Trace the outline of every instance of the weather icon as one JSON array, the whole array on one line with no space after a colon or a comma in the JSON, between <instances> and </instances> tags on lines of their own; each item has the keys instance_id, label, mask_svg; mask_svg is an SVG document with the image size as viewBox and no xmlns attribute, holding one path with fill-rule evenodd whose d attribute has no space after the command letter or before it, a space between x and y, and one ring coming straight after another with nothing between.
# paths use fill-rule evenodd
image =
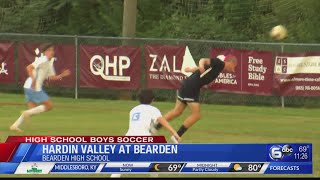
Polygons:
<instances>
[{"instance_id":1,"label":"weather icon","mask_svg":"<svg viewBox=\"0 0 320 180\"><path fill-rule=\"evenodd\" d=\"M159 167L160 165L161 164L156 164L155 163L154 168L156 171L160 171Z\"/></svg>"},{"instance_id":2,"label":"weather icon","mask_svg":"<svg viewBox=\"0 0 320 180\"><path fill-rule=\"evenodd\" d=\"M235 171L241 171L242 169L242 168L239 164L235 164L233 168L234 168Z\"/></svg>"}]
</instances>

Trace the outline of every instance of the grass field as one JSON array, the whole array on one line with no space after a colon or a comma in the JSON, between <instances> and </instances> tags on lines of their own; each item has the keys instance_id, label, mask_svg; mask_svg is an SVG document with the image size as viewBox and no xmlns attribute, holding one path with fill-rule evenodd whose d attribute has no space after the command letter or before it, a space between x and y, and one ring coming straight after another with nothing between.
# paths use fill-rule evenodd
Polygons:
<instances>
[{"instance_id":1,"label":"grass field","mask_svg":"<svg viewBox=\"0 0 320 180\"><path fill-rule=\"evenodd\" d=\"M257 107L235 106L213 105L202 105L202 119L183 136L183 143L286 143L293 143L297 142L304 143L313 143L313 160L314 166L313 175L191 175L160 175L160 177L183 177L187 176L192 177L259 177L263 176L268 177L292 177L296 176L301 177L320 177L320 113L319 109L286 108L270 107ZM52 111L35 116L29 121L22 125L23 133L10 132L8 128L16 119L21 111L25 109L24 99L24 95L8 94L0 93L0 141L4 142L9 135L124 135L128 127L128 111L138 103L134 101L116 101L89 99L75 99L52 97L55 107ZM109 177L109 175L103 175L37 175L37 177ZM157 102L153 103L164 113L174 106L174 103ZM179 128L183 120L189 112L188 110L179 118L171 123L176 129ZM145 175L127 175L124 177L149 177ZM18 176L10 175L10 177L32 177L36 175L23 175ZM168 139L169 135L164 129L159 132L164 134ZM8 177L9 175L0 175L0 177Z\"/></svg>"}]
</instances>

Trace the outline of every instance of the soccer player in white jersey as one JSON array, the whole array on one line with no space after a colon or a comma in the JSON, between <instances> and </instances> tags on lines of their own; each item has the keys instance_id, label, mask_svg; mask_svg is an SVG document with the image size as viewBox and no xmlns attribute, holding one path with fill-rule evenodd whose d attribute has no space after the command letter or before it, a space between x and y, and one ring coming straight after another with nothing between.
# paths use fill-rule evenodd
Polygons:
<instances>
[{"instance_id":1,"label":"soccer player in white jersey","mask_svg":"<svg viewBox=\"0 0 320 180\"><path fill-rule=\"evenodd\" d=\"M55 70L53 65L54 59L54 46L51 44L44 44L40 46L41 56L37 58L33 63L29 64L26 68L29 77L26 80L24 86L24 90L26 101L28 108L28 110L23 111L20 117L10 126L10 130L17 131L21 132L22 131L19 127L24 121L25 119L37 114L51 110L53 106L52 102L46 92L42 88L43 84L45 80L61 80L65 77L70 75L70 70L65 70L60 74L56 76Z\"/></svg>"},{"instance_id":2,"label":"soccer player in white jersey","mask_svg":"<svg viewBox=\"0 0 320 180\"><path fill-rule=\"evenodd\" d=\"M154 135L153 132L154 125L159 123L160 124L172 133L176 140L180 142L180 137L177 133L168 122L168 121L163 118L161 113L158 108L155 107L151 105L152 102L154 98L154 95L152 91L147 89L144 89L139 92L138 96L140 104L132 109L130 112L129 127L128 132L127 130L126 136L149 136ZM113 178L117 177L121 177L121 174L112 174L111 177ZM154 174L150 174L150 176L155 177L157 177L157 174L152 173Z\"/></svg>"}]
</instances>

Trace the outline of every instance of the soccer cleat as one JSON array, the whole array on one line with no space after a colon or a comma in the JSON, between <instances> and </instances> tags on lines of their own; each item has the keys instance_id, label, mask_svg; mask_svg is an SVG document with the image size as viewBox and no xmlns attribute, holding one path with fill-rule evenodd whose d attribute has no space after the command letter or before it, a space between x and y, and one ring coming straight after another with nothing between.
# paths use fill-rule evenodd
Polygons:
<instances>
[{"instance_id":1,"label":"soccer cleat","mask_svg":"<svg viewBox=\"0 0 320 180\"><path fill-rule=\"evenodd\" d=\"M170 138L174 144L179 144L178 140L173 136L170 137L172 138Z\"/></svg>"},{"instance_id":2,"label":"soccer cleat","mask_svg":"<svg viewBox=\"0 0 320 180\"><path fill-rule=\"evenodd\" d=\"M16 126L15 125L11 125L13 126L10 126L10 130L12 131L23 132L23 130L22 130Z\"/></svg>"}]
</instances>

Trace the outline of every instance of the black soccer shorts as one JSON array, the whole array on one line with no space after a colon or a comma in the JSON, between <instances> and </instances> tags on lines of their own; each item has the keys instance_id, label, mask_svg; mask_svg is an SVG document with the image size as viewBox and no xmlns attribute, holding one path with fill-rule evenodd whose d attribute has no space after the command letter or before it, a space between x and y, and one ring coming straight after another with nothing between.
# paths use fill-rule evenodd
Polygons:
<instances>
[{"instance_id":1,"label":"black soccer shorts","mask_svg":"<svg viewBox=\"0 0 320 180\"><path fill-rule=\"evenodd\" d=\"M183 86L178 90L177 91L177 96L178 100L179 100L184 103L186 104L190 102L198 102L199 104L200 88L194 88L196 87L188 88L187 86Z\"/></svg>"}]
</instances>

